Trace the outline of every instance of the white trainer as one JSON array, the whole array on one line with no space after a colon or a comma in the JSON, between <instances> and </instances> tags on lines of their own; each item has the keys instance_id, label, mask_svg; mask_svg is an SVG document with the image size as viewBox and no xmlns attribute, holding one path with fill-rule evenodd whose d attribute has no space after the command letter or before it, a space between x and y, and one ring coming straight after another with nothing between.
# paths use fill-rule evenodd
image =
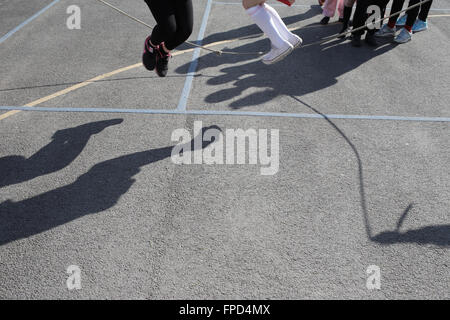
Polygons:
<instances>
[{"instance_id":1,"label":"white trainer","mask_svg":"<svg viewBox=\"0 0 450 320\"><path fill-rule=\"evenodd\" d=\"M293 49L295 49L302 45L303 41L300 37L294 34L291 34L291 36L288 40L288 41L293 47Z\"/></svg>"},{"instance_id":2,"label":"white trainer","mask_svg":"<svg viewBox=\"0 0 450 320\"><path fill-rule=\"evenodd\" d=\"M405 43L411 40L412 36L412 32L410 32L405 28L403 28L400 33L396 36L394 40L397 43L401 43L399 44Z\"/></svg>"},{"instance_id":3,"label":"white trainer","mask_svg":"<svg viewBox=\"0 0 450 320\"><path fill-rule=\"evenodd\" d=\"M388 24L384 24L381 29L376 32L375 35L377 37L394 37L396 33L396 28L395 26L392 28L389 27Z\"/></svg>"},{"instance_id":4,"label":"white trainer","mask_svg":"<svg viewBox=\"0 0 450 320\"><path fill-rule=\"evenodd\" d=\"M282 60L293 51L294 47L289 43L286 42L286 45L280 48L275 48L277 47L272 46L271 50L265 55L261 58L263 63L268 65L276 63Z\"/></svg>"}]
</instances>

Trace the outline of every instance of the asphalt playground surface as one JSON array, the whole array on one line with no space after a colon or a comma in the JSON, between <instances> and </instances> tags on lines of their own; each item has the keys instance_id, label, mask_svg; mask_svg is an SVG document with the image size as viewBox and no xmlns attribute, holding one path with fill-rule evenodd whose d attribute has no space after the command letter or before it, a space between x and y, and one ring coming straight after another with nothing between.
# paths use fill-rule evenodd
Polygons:
<instances>
[{"instance_id":1,"label":"asphalt playground surface","mask_svg":"<svg viewBox=\"0 0 450 320\"><path fill-rule=\"evenodd\" d=\"M58 0L26 24L22 23L50 4L51 0L8 0L0 2L0 106L50 108L60 112L49 112L0 110L0 298L7 299L331 299L450 299L450 57L450 0L435 1L429 17L430 30L414 35L411 42L398 46L384 39L378 48L352 48L348 39L298 49L282 62L265 67L255 55L218 55L204 50L195 52L184 44L171 61L169 75L162 79L138 65L148 29L94 0ZM201 121L205 127L279 130L280 162L277 175L261 176L259 165L178 165L171 162L172 132L182 127L192 132L195 121ZM195 0L195 25L190 41L201 40L215 49L243 52L267 51L269 42L248 18L237 0L224 1ZM308 44L338 32L340 24L319 25L321 10L313 0L304 0L291 7L275 4L287 24ZM154 26L154 22L143 0L109 2ZM75 264L82 270L82 290L68 290L66 269ZM68 30L66 7L77 4L81 9L81 30ZM380 266L381 290L368 290L366 269L371 265ZM115 109L120 112L69 112L68 108ZM396 227L403 214L405 218L399 231ZM98 81L83 82L99 76Z\"/></svg>"}]
</instances>

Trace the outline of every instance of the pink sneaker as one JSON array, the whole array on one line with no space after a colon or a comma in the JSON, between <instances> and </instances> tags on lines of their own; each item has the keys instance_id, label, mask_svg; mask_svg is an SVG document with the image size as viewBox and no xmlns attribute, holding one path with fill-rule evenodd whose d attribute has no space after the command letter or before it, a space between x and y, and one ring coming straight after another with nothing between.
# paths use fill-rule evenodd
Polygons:
<instances>
[{"instance_id":1,"label":"pink sneaker","mask_svg":"<svg viewBox=\"0 0 450 320\"><path fill-rule=\"evenodd\" d=\"M142 62L146 69L151 71L155 69L157 56L158 52L158 46L153 46L150 41L150 35L145 41L144 50L142 60Z\"/></svg>"}]
</instances>

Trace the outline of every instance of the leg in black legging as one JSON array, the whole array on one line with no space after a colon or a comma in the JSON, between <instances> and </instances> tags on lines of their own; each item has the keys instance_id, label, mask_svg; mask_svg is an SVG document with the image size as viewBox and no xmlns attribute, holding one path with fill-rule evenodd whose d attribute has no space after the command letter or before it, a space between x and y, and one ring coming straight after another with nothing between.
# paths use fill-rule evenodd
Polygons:
<instances>
[{"instance_id":1,"label":"leg in black legging","mask_svg":"<svg viewBox=\"0 0 450 320\"><path fill-rule=\"evenodd\" d=\"M175 17L177 25L177 29L176 33L174 37L166 41L166 47L171 50L177 47L183 43L188 39L192 32L193 28L193 9L192 0L176 0L177 4L175 8Z\"/></svg>"},{"instance_id":2,"label":"leg in black legging","mask_svg":"<svg viewBox=\"0 0 450 320\"><path fill-rule=\"evenodd\" d=\"M174 13L175 11L174 4L172 1L156 0L145 0L151 11L153 16L155 19L157 24L156 24L151 35L151 40L154 45L158 45L166 40L171 38L175 35L177 26Z\"/></svg>"},{"instance_id":3,"label":"leg in black legging","mask_svg":"<svg viewBox=\"0 0 450 320\"><path fill-rule=\"evenodd\" d=\"M384 18L385 17L387 5L390 1L391 0L378 0L378 4L381 10L381 18ZM385 21L384 19L383 21Z\"/></svg>"},{"instance_id":4,"label":"leg in black legging","mask_svg":"<svg viewBox=\"0 0 450 320\"><path fill-rule=\"evenodd\" d=\"M358 0L357 3L353 19L353 29L357 29L365 25L365 23L367 19L367 9L371 2L372 1L366 0ZM361 29L362 30L353 31L352 34L356 36L360 36L364 34L365 30Z\"/></svg>"},{"instance_id":5,"label":"leg in black legging","mask_svg":"<svg viewBox=\"0 0 450 320\"><path fill-rule=\"evenodd\" d=\"M419 14L419 18L420 20L425 22L427 19L431 6L433 1L431 0L421 5L420 13Z\"/></svg>"},{"instance_id":6,"label":"leg in black legging","mask_svg":"<svg viewBox=\"0 0 450 320\"><path fill-rule=\"evenodd\" d=\"M151 11L157 23L151 35L151 41L154 45L158 45L163 42L168 50L171 50L182 44L188 38L192 32L193 22L193 11L192 0L145 0Z\"/></svg>"},{"instance_id":7,"label":"leg in black legging","mask_svg":"<svg viewBox=\"0 0 450 320\"><path fill-rule=\"evenodd\" d=\"M364 26L368 18L367 10L370 5L375 5L381 8L381 12L387 0L358 0L353 20L353 29L356 29L360 27ZM367 28L352 32L353 35L360 36L365 32ZM373 35L376 30L374 29L367 29L368 34ZM399 0L402 1L404 0Z\"/></svg>"},{"instance_id":8,"label":"leg in black legging","mask_svg":"<svg viewBox=\"0 0 450 320\"><path fill-rule=\"evenodd\" d=\"M380 15L379 19L384 18L387 4L388 4L390 0L374 0L372 4L378 6L380 10ZM368 34L374 35L373 34L379 29L374 28L368 30ZM382 25L383 21L381 21L381 23Z\"/></svg>"},{"instance_id":9,"label":"leg in black legging","mask_svg":"<svg viewBox=\"0 0 450 320\"><path fill-rule=\"evenodd\" d=\"M343 25L342 30L345 31L348 27L349 22L351 17L353 7L351 6L344 6L343 21Z\"/></svg>"},{"instance_id":10,"label":"leg in black legging","mask_svg":"<svg viewBox=\"0 0 450 320\"><path fill-rule=\"evenodd\" d=\"M405 24L405 26L410 27L412 27L418 16L420 10L420 6L418 6L416 7L411 9L407 11L406 12L407 16L407 20ZM420 0L410 0L409 2L409 6L412 6L420 2Z\"/></svg>"},{"instance_id":11,"label":"leg in black legging","mask_svg":"<svg viewBox=\"0 0 450 320\"><path fill-rule=\"evenodd\" d=\"M403 7L404 1L405 0L394 0L391 9L390 14L392 14L401 11ZM392 28L394 27L398 18L400 14L396 14L396 15L390 17L388 24Z\"/></svg>"}]
</instances>

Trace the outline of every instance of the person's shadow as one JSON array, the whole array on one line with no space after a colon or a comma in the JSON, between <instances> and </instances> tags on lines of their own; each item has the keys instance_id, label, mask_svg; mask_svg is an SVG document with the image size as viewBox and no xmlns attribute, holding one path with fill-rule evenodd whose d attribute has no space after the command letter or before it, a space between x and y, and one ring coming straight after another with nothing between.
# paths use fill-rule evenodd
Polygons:
<instances>
[{"instance_id":1,"label":"person's shadow","mask_svg":"<svg viewBox=\"0 0 450 320\"><path fill-rule=\"evenodd\" d=\"M19 202L6 201L0 204L0 245L31 236L51 229L86 215L102 212L114 206L122 195L126 193L135 181L132 177L140 171L141 167L170 157L174 146L139 152L123 156L96 164L86 173L82 175L73 183ZM195 150L193 140L185 145L185 150ZM202 129L201 135L209 129L214 128L220 130L216 125ZM203 142L202 149L215 141Z\"/></svg>"},{"instance_id":2,"label":"person's shadow","mask_svg":"<svg viewBox=\"0 0 450 320\"><path fill-rule=\"evenodd\" d=\"M10 185L24 182L40 176L52 173L63 169L75 160L85 147L92 135L99 133L108 127L122 123L124 119L114 119L102 121L92 122L75 127L57 131L53 136L51 142L27 159L27 158L18 155L8 156L0 158L0 188Z\"/></svg>"},{"instance_id":3,"label":"person's shadow","mask_svg":"<svg viewBox=\"0 0 450 320\"><path fill-rule=\"evenodd\" d=\"M321 45L306 46L329 36L339 33L341 25L337 24L322 26L315 23L298 29L293 32L304 39L304 47L300 47L285 59L271 66L266 66L253 55L229 55L225 54L219 57L214 53L207 54L199 58L197 73L224 65L218 75L209 79L206 84L210 86L217 86L217 90L205 96L204 101L210 104L214 104L227 102L230 108L235 109L264 104L280 96L302 96L335 85L339 77L357 68L370 60L391 50L396 45L389 43L384 43L380 40L380 46L373 48L365 45L361 48L353 48L346 39L335 39ZM265 37L234 48L232 51L239 53L257 52L267 50L270 46L270 41ZM185 64L175 70L179 73L186 73L190 64ZM282 19L286 22L303 20L294 16ZM211 39L222 39L221 33L219 36L211 36ZM252 93L243 95L250 88ZM235 34L232 30L227 34ZM315 12L309 12L308 17ZM251 26L247 28L255 28Z\"/></svg>"},{"instance_id":4,"label":"person's shadow","mask_svg":"<svg viewBox=\"0 0 450 320\"><path fill-rule=\"evenodd\" d=\"M205 44L221 41L238 38L243 38L257 36L262 36L262 32L256 24L252 23L251 19L247 17L247 14L243 13L246 19L249 24L241 27L217 33L212 34L205 38L202 42ZM301 21L309 19L321 13L322 9L317 5L312 5L307 11L287 17L283 18L284 23L288 26L292 25Z\"/></svg>"},{"instance_id":5,"label":"person's shadow","mask_svg":"<svg viewBox=\"0 0 450 320\"><path fill-rule=\"evenodd\" d=\"M204 38L201 42L204 47L214 43L219 43L221 44L211 48L212 49L219 49L229 43L237 43L244 40L253 40L257 41L265 39L264 33L246 16L247 25L237 28L215 33ZM249 60L253 60L256 55L229 55L225 54L219 57L216 53L210 53L199 58L203 65L197 66L197 71L211 67L217 66L223 64ZM283 18L283 20L287 26L313 17L321 13L322 11L321 7L314 5L306 12ZM244 51L254 50L261 51L261 48L258 49L253 43L247 46L243 46L230 50L225 47L225 51L231 51L241 53ZM187 74L191 63L190 62L177 68L176 72L180 74ZM179 47L180 50L193 48L192 46L185 43ZM198 44L200 41L191 41ZM315 27L320 27L318 23ZM265 50L269 46L264 46ZM203 64L206 60L206 64Z\"/></svg>"},{"instance_id":6,"label":"person's shadow","mask_svg":"<svg viewBox=\"0 0 450 320\"><path fill-rule=\"evenodd\" d=\"M226 41L230 40L230 39L259 37L263 35L261 30L256 24L252 24L251 21L244 12L242 8L242 15L238 18L251 23L241 27L227 30L222 32L218 32L207 36L201 40L202 45L208 45L212 43ZM313 17L321 13L322 11L321 7L317 5L313 5L305 12L284 18L283 20L287 26ZM188 44L184 43L177 49L181 50L193 48ZM199 42L194 40L191 42L199 44L200 40Z\"/></svg>"}]
</instances>

